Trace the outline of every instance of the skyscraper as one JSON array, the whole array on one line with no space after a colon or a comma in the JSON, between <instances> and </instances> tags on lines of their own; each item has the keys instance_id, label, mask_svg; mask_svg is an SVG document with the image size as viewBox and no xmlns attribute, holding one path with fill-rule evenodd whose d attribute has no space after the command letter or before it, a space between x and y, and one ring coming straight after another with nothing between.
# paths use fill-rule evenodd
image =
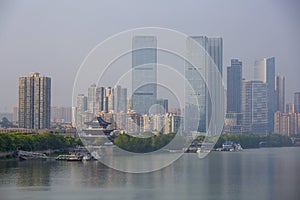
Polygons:
<instances>
[{"instance_id":1,"label":"skyscraper","mask_svg":"<svg viewBox=\"0 0 300 200\"><path fill-rule=\"evenodd\" d=\"M285 113L278 111L274 113L274 133L279 134L290 136L298 133L298 118L297 113Z\"/></svg>"},{"instance_id":2,"label":"skyscraper","mask_svg":"<svg viewBox=\"0 0 300 200\"><path fill-rule=\"evenodd\" d=\"M273 57L269 58L264 58L255 62L254 71L254 80L261 81L266 84L267 88L268 102L267 100L268 114L268 129L270 133L272 133L274 129L274 114L276 110L276 104L275 83L275 59L276 58Z\"/></svg>"},{"instance_id":3,"label":"skyscraper","mask_svg":"<svg viewBox=\"0 0 300 200\"><path fill-rule=\"evenodd\" d=\"M113 97L114 109L115 113L117 113L122 112L127 113L127 88L123 88L119 85L118 85L113 88Z\"/></svg>"},{"instance_id":4,"label":"skyscraper","mask_svg":"<svg viewBox=\"0 0 300 200\"><path fill-rule=\"evenodd\" d=\"M61 123L72 122L72 107L55 106L54 106L52 107L51 108L51 122Z\"/></svg>"},{"instance_id":5,"label":"skyscraper","mask_svg":"<svg viewBox=\"0 0 300 200\"><path fill-rule=\"evenodd\" d=\"M295 113L300 113L300 92L296 92L295 94L294 92L294 105Z\"/></svg>"},{"instance_id":6,"label":"skyscraper","mask_svg":"<svg viewBox=\"0 0 300 200\"><path fill-rule=\"evenodd\" d=\"M103 87L97 87L96 90L96 104L95 106L96 112L103 111L104 109L104 104L105 88Z\"/></svg>"},{"instance_id":7,"label":"skyscraper","mask_svg":"<svg viewBox=\"0 0 300 200\"><path fill-rule=\"evenodd\" d=\"M114 110L114 103L113 88L109 87L106 87L105 90L105 94L103 102L104 102L104 111L107 112Z\"/></svg>"},{"instance_id":8,"label":"skyscraper","mask_svg":"<svg viewBox=\"0 0 300 200\"><path fill-rule=\"evenodd\" d=\"M168 99L157 99L157 105L158 105L157 107L156 114L163 114L168 113Z\"/></svg>"},{"instance_id":9,"label":"skyscraper","mask_svg":"<svg viewBox=\"0 0 300 200\"><path fill-rule=\"evenodd\" d=\"M217 76L222 75L222 59L223 45L222 38L209 38L205 36L193 36L187 38L186 43L186 56L188 60L193 62L196 66L194 66L189 62L185 62L185 77L187 81L185 83L185 123L184 128L187 133L191 131L206 132L210 122L211 118L211 113L212 109L211 100L212 98L216 99L220 98L220 91L218 89L221 83L217 77ZM194 124L198 124L197 130L191 130ZM203 73L203 78L196 70L196 69ZM207 86L209 84L211 91L208 91ZM215 71L213 65L215 65L218 71ZM198 48L200 44L203 49ZM199 116L199 121L197 121L197 116Z\"/></svg>"},{"instance_id":10,"label":"skyscraper","mask_svg":"<svg viewBox=\"0 0 300 200\"><path fill-rule=\"evenodd\" d=\"M289 113L295 113L294 103L290 103L286 104L286 112Z\"/></svg>"},{"instance_id":11,"label":"skyscraper","mask_svg":"<svg viewBox=\"0 0 300 200\"><path fill-rule=\"evenodd\" d=\"M88 89L87 104L87 109L89 113L95 114L96 98L96 84L92 84Z\"/></svg>"},{"instance_id":12,"label":"skyscraper","mask_svg":"<svg viewBox=\"0 0 300 200\"><path fill-rule=\"evenodd\" d=\"M132 87L132 109L136 111L137 113L141 114L145 114L149 113L150 107L156 103L157 95L157 40L155 36L134 36L132 42Z\"/></svg>"},{"instance_id":13,"label":"skyscraper","mask_svg":"<svg viewBox=\"0 0 300 200\"><path fill-rule=\"evenodd\" d=\"M242 116L242 132L247 133L262 134L266 134L268 122L267 113L267 88L266 84L261 81L253 81L243 80L242 83L242 102L241 106Z\"/></svg>"},{"instance_id":14,"label":"skyscraper","mask_svg":"<svg viewBox=\"0 0 300 200\"><path fill-rule=\"evenodd\" d=\"M51 78L42 75L38 73L32 73L28 76L19 77L19 127L23 128L40 129L46 128L50 128L50 118L51 112L50 108L51 104Z\"/></svg>"},{"instance_id":15,"label":"skyscraper","mask_svg":"<svg viewBox=\"0 0 300 200\"><path fill-rule=\"evenodd\" d=\"M231 66L227 66L227 113L240 113L241 111L241 96L242 76L242 62L237 59L232 59L231 62Z\"/></svg>"},{"instance_id":16,"label":"skyscraper","mask_svg":"<svg viewBox=\"0 0 300 200\"><path fill-rule=\"evenodd\" d=\"M76 125L80 127L81 127L84 125L85 119L85 115L84 117L86 110L87 112L87 97L83 94L78 94L77 98L77 102L76 117Z\"/></svg>"},{"instance_id":17,"label":"skyscraper","mask_svg":"<svg viewBox=\"0 0 300 200\"><path fill-rule=\"evenodd\" d=\"M122 89L120 85L116 85L118 86L115 86L113 91L114 101L114 111L117 113L119 113L121 109L121 104L122 100L121 99L121 95Z\"/></svg>"},{"instance_id":18,"label":"skyscraper","mask_svg":"<svg viewBox=\"0 0 300 200\"><path fill-rule=\"evenodd\" d=\"M285 102L285 78L284 76L276 75L275 78L275 86L276 102L276 111L284 112Z\"/></svg>"},{"instance_id":19,"label":"skyscraper","mask_svg":"<svg viewBox=\"0 0 300 200\"><path fill-rule=\"evenodd\" d=\"M127 102L128 104L127 99L127 88L122 88L121 91L121 95L120 110L122 112L127 113Z\"/></svg>"}]
</instances>

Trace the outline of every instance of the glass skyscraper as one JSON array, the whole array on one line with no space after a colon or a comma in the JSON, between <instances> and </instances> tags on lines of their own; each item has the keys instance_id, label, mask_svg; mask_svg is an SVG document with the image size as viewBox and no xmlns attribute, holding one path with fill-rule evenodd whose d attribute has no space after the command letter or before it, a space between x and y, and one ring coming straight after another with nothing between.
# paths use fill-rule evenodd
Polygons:
<instances>
[{"instance_id":1,"label":"glass skyscraper","mask_svg":"<svg viewBox=\"0 0 300 200\"><path fill-rule=\"evenodd\" d=\"M192 36L187 38L186 45L186 57L188 61L185 64L185 76L186 80L185 85L185 123L184 128L187 133L192 131L201 132L206 132L209 125L210 121L216 119L211 119L212 113L212 108L211 99L221 98L220 88L221 82L216 76L222 75L222 59L223 45L222 38L209 38L205 36ZM195 126L195 124L198 124L198 129L190 128ZM219 108L215 107L221 105L214 105L216 110ZM202 48L198 48L200 44ZM204 76L203 78L200 73ZM213 67L214 64L216 68ZM207 89L210 88L210 91Z\"/></svg>"},{"instance_id":2,"label":"glass skyscraper","mask_svg":"<svg viewBox=\"0 0 300 200\"><path fill-rule=\"evenodd\" d=\"M88 89L87 104L87 111L90 113L95 114L96 108L95 110L96 106L95 108L96 104L96 84L92 84Z\"/></svg>"},{"instance_id":3,"label":"glass skyscraper","mask_svg":"<svg viewBox=\"0 0 300 200\"><path fill-rule=\"evenodd\" d=\"M267 88L267 92L268 98L267 96L268 116L268 129L270 133L272 133L274 129L274 114L276 110L276 103L275 82L275 59L276 58L273 57L269 58L264 58L255 62L254 71L254 80L261 81L266 84Z\"/></svg>"},{"instance_id":4,"label":"glass skyscraper","mask_svg":"<svg viewBox=\"0 0 300 200\"><path fill-rule=\"evenodd\" d=\"M96 90L96 113L100 111L104 110L104 104L105 88L103 87L97 87Z\"/></svg>"},{"instance_id":5,"label":"glass skyscraper","mask_svg":"<svg viewBox=\"0 0 300 200\"><path fill-rule=\"evenodd\" d=\"M136 111L137 113L142 114L148 114L149 110L152 105L156 104L157 94L157 40L155 36L134 36L132 42L132 109Z\"/></svg>"},{"instance_id":6,"label":"glass skyscraper","mask_svg":"<svg viewBox=\"0 0 300 200\"><path fill-rule=\"evenodd\" d=\"M296 92L295 94L294 92L294 109L295 113L300 113L300 92Z\"/></svg>"},{"instance_id":7,"label":"glass skyscraper","mask_svg":"<svg viewBox=\"0 0 300 200\"><path fill-rule=\"evenodd\" d=\"M242 62L237 59L232 59L231 62L231 66L227 66L227 113L240 113L241 111L241 95L242 75Z\"/></svg>"},{"instance_id":8,"label":"glass skyscraper","mask_svg":"<svg viewBox=\"0 0 300 200\"><path fill-rule=\"evenodd\" d=\"M115 88L114 86L113 92L114 108L115 113L117 113L122 112L127 113L127 88L123 88L119 85L118 84Z\"/></svg>"},{"instance_id":9,"label":"glass skyscraper","mask_svg":"<svg viewBox=\"0 0 300 200\"><path fill-rule=\"evenodd\" d=\"M267 110L267 85L261 81L253 81L243 80L242 83L242 104L241 108L243 120L242 121L242 131L243 133L266 134L267 130L268 121Z\"/></svg>"},{"instance_id":10,"label":"glass skyscraper","mask_svg":"<svg viewBox=\"0 0 300 200\"><path fill-rule=\"evenodd\" d=\"M276 75L275 80L275 85L276 101L276 111L284 112L285 111L284 107L285 109L285 78L284 76Z\"/></svg>"}]
</instances>

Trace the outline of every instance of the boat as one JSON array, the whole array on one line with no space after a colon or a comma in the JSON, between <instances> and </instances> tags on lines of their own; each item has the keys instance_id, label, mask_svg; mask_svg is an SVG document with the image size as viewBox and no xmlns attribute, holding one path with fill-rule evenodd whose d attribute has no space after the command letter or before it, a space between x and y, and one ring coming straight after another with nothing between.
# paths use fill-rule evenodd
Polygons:
<instances>
[{"instance_id":1,"label":"boat","mask_svg":"<svg viewBox=\"0 0 300 200\"><path fill-rule=\"evenodd\" d=\"M205 149L197 148L196 153L200 154L201 153L209 153L212 152L208 149Z\"/></svg>"},{"instance_id":2,"label":"boat","mask_svg":"<svg viewBox=\"0 0 300 200\"><path fill-rule=\"evenodd\" d=\"M233 141L225 141L222 145L222 147L220 151L228 151L232 152L241 151L243 150L242 146L238 143L234 143Z\"/></svg>"},{"instance_id":3,"label":"boat","mask_svg":"<svg viewBox=\"0 0 300 200\"><path fill-rule=\"evenodd\" d=\"M84 156L80 154L68 154L64 155L58 155L60 156L56 157L56 160L61 161L82 161L82 160Z\"/></svg>"},{"instance_id":4,"label":"boat","mask_svg":"<svg viewBox=\"0 0 300 200\"><path fill-rule=\"evenodd\" d=\"M236 144L235 147L235 151L242 151L243 149L241 145L240 144Z\"/></svg>"},{"instance_id":5,"label":"boat","mask_svg":"<svg viewBox=\"0 0 300 200\"><path fill-rule=\"evenodd\" d=\"M87 161L98 160L100 157L94 153L90 154L92 153L88 153L86 154L82 157L82 161Z\"/></svg>"},{"instance_id":6,"label":"boat","mask_svg":"<svg viewBox=\"0 0 300 200\"><path fill-rule=\"evenodd\" d=\"M39 153L35 152L25 151L19 150L17 153L17 158L18 156L19 160L35 160L40 159L44 160L48 158L48 156L47 155L43 153Z\"/></svg>"}]
</instances>

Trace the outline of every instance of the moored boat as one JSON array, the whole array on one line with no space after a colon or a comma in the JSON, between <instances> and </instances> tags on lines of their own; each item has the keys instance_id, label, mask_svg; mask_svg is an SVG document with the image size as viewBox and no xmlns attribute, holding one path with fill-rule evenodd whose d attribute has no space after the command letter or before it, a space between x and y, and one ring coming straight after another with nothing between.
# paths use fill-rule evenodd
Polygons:
<instances>
[{"instance_id":1,"label":"moored boat","mask_svg":"<svg viewBox=\"0 0 300 200\"><path fill-rule=\"evenodd\" d=\"M46 159L49 157L46 154L42 153L35 152L25 151L19 150L17 153L17 155L20 161L21 160L27 160L42 159Z\"/></svg>"},{"instance_id":2,"label":"moored boat","mask_svg":"<svg viewBox=\"0 0 300 200\"><path fill-rule=\"evenodd\" d=\"M83 157L83 155L77 154L68 154L66 155L59 155L56 159L56 160L61 161L82 161Z\"/></svg>"}]
</instances>

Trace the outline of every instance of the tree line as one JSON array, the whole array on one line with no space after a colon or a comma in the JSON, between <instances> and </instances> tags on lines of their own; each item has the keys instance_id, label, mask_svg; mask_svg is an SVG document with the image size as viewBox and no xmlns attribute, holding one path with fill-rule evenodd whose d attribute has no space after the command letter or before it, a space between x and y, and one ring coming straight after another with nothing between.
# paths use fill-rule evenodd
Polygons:
<instances>
[{"instance_id":1,"label":"tree line","mask_svg":"<svg viewBox=\"0 0 300 200\"><path fill-rule=\"evenodd\" d=\"M148 137L137 137L131 136L127 134L121 134L117 136L114 140L114 144L120 148L127 151L138 153L143 153L152 152L160 149L167 145L172 141L176 134L177 133L171 133L167 134L153 135L151 137L147 136ZM174 139L176 139L175 144L173 141L174 146L182 145L182 140L177 138ZM144 135L146 134L142 134L140 135Z\"/></svg>"},{"instance_id":2,"label":"tree line","mask_svg":"<svg viewBox=\"0 0 300 200\"><path fill-rule=\"evenodd\" d=\"M215 145L215 148L220 148L225 141L232 141L240 144L244 148L250 148L269 147L277 147L292 146L292 144L291 137L277 134L271 134L266 136L262 136L254 134L222 134L219 138ZM200 137L196 139L200 141L201 141L201 137Z\"/></svg>"},{"instance_id":3,"label":"tree line","mask_svg":"<svg viewBox=\"0 0 300 200\"><path fill-rule=\"evenodd\" d=\"M81 140L78 138L74 138L69 136L65 136L60 134L54 133L47 133L35 134L37 133L28 134L12 132L13 133L0 133L0 151L4 152L5 151L23 150L28 151L46 150L51 149L62 149L71 147L75 147L78 145L82 145Z\"/></svg>"}]
</instances>

